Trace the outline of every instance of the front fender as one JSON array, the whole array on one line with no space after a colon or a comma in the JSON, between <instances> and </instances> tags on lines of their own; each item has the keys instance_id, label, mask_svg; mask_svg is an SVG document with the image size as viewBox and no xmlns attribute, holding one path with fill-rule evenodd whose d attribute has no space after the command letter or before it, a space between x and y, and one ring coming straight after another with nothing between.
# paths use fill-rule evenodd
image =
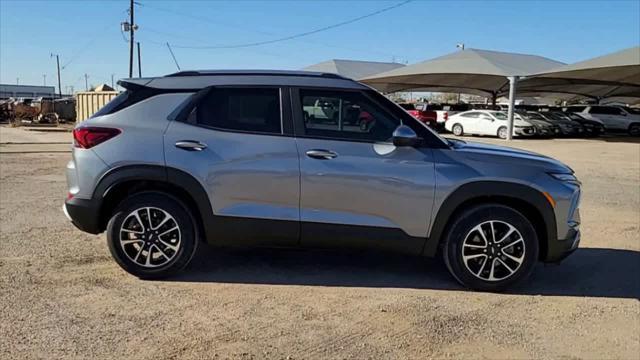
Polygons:
<instances>
[{"instance_id":1,"label":"front fender","mask_svg":"<svg viewBox=\"0 0 640 360\"><path fill-rule=\"evenodd\" d=\"M423 256L435 256L447 226L451 217L467 203L484 201L489 202L494 201L498 203L511 200L526 203L537 212L545 227L542 231L535 229L544 235L544 239L538 239L545 242L542 250L548 248L548 242L556 239L556 222L553 208L543 194L532 187L522 184L499 181L479 181L461 185L449 194L438 209L423 250Z\"/></svg>"}]
</instances>

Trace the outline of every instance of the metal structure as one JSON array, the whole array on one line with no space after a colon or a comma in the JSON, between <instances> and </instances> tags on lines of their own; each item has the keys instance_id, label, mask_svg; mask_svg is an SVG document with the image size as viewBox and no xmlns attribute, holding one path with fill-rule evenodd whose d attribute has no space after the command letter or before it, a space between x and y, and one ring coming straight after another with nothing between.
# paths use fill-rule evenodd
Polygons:
<instances>
[{"instance_id":1,"label":"metal structure","mask_svg":"<svg viewBox=\"0 0 640 360\"><path fill-rule=\"evenodd\" d=\"M535 74L521 81L518 91L524 94L547 94L552 93L573 95L580 97L591 98L599 102L604 99L614 97L633 97L640 98L640 47L633 47L602 56Z\"/></svg>"},{"instance_id":2,"label":"metal structure","mask_svg":"<svg viewBox=\"0 0 640 360\"><path fill-rule=\"evenodd\" d=\"M516 83L520 77L549 70L565 64L541 56L474 49L466 49L446 55L361 79L361 81L374 87L383 92L410 91L435 91L455 93L465 93L489 96L494 104L498 96L509 89L510 107L508 128L513 129L513 113L512 109L516 94ZM513 132L509 132L509 140Z\"/></svg>"},{"instance_id":3,"label":"metal structure","mask_svg":"<svg viewBox=\"0 0 640 360\"><path fill-rule=\"evenodd\" d=\"M302 68L301 70L312 71L337 74L352 79L359 80L374 75L395 69L400 68L406 65L394 62L382 62L362 61L352 60L332 59Z\"/></svg>"}]
</instances>

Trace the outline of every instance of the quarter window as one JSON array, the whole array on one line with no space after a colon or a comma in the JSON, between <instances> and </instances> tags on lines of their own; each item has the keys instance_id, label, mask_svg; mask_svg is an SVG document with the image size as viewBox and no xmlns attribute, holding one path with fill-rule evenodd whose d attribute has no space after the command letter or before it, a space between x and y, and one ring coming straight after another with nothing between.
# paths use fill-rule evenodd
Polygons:
<instances>
[{"instance_id":1,"label":"quarter window","mask_svg":"<svg viewBox=\"0 0 640 360\"><path fill-rule=\"evenodd\" d=\"M400 120L394 118L381 109L362 94L357 92L344 92L309 90L300 90L300 95L306 135L330 138L340 138L364 141L385 142L390 140L395 129L400 124Z\"/></svg>"},{"instance_id":2,"label":"quarter window","mask_svg":"<svg viewBox=\"0 0 640 360\"><path fill-rule=\"evenodd\" d=\"M281 117L280 94L279 89L271 88L213 88L196 108L196 124L227 130L280 134L282 133Z\"/></svg>"}]
</instances>

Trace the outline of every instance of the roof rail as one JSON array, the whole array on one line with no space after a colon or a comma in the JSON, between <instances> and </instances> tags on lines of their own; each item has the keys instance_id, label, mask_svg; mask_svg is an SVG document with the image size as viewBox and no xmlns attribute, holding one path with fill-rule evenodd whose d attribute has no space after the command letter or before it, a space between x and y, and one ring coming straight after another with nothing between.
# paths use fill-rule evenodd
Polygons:
<instances>
[{"instance_id":1,"label":"roof rail","mask_svg":"<svg viewBox=\"0 0 640 360\"><path fill-rule=\"evenodd\" d=\"M340 79L346 79L346 78L337 74L317 72L305 71L270 70L199 70L197 71L181 71L164 76L167 77L176 77L199 76L213 76L217 75L226 76L253 76L257 75L272 76L287 76L318 77Z\"/></svg>"}]
</instances>

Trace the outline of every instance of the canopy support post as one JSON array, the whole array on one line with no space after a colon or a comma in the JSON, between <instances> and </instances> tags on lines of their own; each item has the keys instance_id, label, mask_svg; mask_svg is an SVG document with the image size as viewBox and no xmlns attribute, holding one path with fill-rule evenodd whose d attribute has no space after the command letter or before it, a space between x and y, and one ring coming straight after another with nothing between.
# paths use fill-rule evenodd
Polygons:
<instances>
[{"instance_id":1,"label":"canopy support post","mask_svg":"<svg viewBox=\"0 0 640 360\"><path fill-rule=\"evenodd\" d=\"M493 92L491 98L492 103L491 103L494 107L496 106L497 98L497 92Z\"/></svg>"},{"instance_id":2,"label":"canopy support post","mask_svg":"<svg viewBox=\"0 0 640 360\"><path fill-rule=\"evenodd\" d=\"M512 138L514 125L514 111L516 91L516 85L518 78L517 76L509 76L509 95L508 114L507 135L506 139L511 142Z\"/></svg>"}]
</instances>

